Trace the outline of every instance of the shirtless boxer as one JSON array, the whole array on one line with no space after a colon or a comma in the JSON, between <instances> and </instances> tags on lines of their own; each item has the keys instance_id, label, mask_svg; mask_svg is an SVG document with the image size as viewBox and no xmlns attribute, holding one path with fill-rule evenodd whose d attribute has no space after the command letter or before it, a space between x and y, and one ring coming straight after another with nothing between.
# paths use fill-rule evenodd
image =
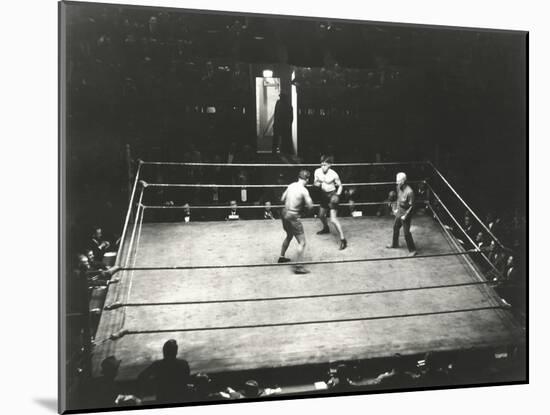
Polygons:
<instances>
[{"instance_id":1,"label":"shirtless boxer","mask_svg":"<svg viewBox=\"0 0 550 415\"><path fill-rule=\"evenodd\" d=\"M282 243L281 254L277 263L283 263L291 261L284 256L293 237L298 241L297 253L297 262L303 262L306 241L303 226L300 220L300 213L304 207L310 210L313 205L312 200L306 187L310 176L309 170L301 170L298 176L298 180L290 184L282 195L281 200L285 205L281 216L283 227L286 233L286 237ZM301 265L296 265L294 271L297 274L306 274L310 272Z\"/></svg>"}]
</instances>

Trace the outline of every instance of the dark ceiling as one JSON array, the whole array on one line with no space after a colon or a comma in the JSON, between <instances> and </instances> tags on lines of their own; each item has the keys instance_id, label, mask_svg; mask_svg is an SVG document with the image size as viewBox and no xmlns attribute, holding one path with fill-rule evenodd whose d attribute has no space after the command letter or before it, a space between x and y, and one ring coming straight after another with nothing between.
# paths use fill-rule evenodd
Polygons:
<instances>
[{"instance_id":1,"label":"dark ceiling","mask_svg":"<svg viewBox=\"0 0 550 415\"><path fill-rule=\"evenodd\" d=\"M192 56L214 58L232 58L249 63L274 63L281 62L303 67L325 67L337 64L342 67L374 69L387 66L400 67L417 64L442 65L449 63L467 64L480 59L490 62L504 54L515 54L523 44L514 41L517 37L515 32L468 29L460 30L451 28L359 22L350 22L321 19L282 17L259 17L248 15L228 14L222 15L203 12L156 8L106 7L97 5L84 8L69 9L82 13L70 21L81 25L81 30L101 32L114 18L119 20L120 27L130 29L141 28L145 34L152 31L160 42L183 42L193 50Z\"/></svg>"}]
</instances>

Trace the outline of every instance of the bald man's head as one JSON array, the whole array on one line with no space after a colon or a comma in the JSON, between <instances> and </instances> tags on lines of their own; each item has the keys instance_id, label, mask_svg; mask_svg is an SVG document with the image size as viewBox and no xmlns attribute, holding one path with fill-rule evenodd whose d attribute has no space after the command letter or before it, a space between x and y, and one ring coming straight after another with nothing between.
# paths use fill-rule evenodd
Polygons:
<instances>
[{"instance_id":1,"label":"bald man's head","mask_svg":"<svg viewBox=\"0 0 550 415\"><path fill-rule=\"evenodd\" d=\"M406 182L407 178L406 174L403 172L399 172L396 176L396 183L400 186L401 186Z\"/></svg>"}]
</instances>

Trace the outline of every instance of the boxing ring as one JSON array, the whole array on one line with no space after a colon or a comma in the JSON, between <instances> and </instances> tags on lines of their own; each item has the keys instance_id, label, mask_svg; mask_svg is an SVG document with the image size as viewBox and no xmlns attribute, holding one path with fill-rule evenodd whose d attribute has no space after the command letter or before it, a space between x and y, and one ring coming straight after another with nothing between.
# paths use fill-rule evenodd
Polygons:
<instances>
[{"instance_id":1,"label":"boxing ring","mask_svg":"<svg viewBox=\"0 0 550 415\"><path fill-rule=\"evenodd\" d=\"M452 206L443 203L443 190L458 195L432 164L426 164L410 183L422 181L429 190L429 197L421 201L422 209L413 218L411 231L419 248L418 256L409 257L403 243L401 249L385 249L391 239L392 217L371 215L340 218L350 246L344 251L338 250L336 234L317 235L321 222L313 217L302 219L307 241L304 264L312 273L296 276L292 271L293 262L278 264L277 259L284 234L280 220L186 221L168 215L183 208L180 204L148 204L146 194L160 188L178 189L210 186L191 183L153 183L142 171L148 167L156 168L162 164L139 162L117 261L116 283L110 284L94 343L92 358L93 376L99 375L101 361L112 354L122 361L117 380L133 380L149 363L162 357L162 344L172 338L177 340L181 357L188 361L192 371L212 374L362 360L384 357L466 349L507 347L523 343L525 335L506 305L483 276L477 258L487 257L473 244L460 244L456 232L460 232L460 225L452 215ZM395 182L359 182L343 186L395 188ZM362 163L362 167L383 165L393 174L397 168L415 170L415 166L399 166L395 163ZM313 167L318 165L270 165L274 169ZM171 168L196 168L197 163L175 163ZM379 201L355 202L355 205L367 207L384 203ZM195 206L199 209L222 210L228 206ZM276 187L281 185L249 185L248 189ZM295 259L295 241L286 254ZM238 208L253 210L259 206L246 205ZM423 176L433 171L432 183ZM448 222L455 223L455 232L450 232ZM262 166L247 165L242 168L258 168ZM224 185L240 189L243 185Z\"/></svg>"}]
</instances>

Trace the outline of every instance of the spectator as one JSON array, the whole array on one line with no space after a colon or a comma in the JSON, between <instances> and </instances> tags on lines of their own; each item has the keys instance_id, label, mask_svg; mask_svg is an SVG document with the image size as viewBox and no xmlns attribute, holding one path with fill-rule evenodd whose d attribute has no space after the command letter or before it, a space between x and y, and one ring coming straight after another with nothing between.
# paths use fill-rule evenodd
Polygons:
<instances>
[{"instance_id":1,"label":"spectator","mask_svg":"<svg viewBox=\"0 0 550 415\"><path fill-rule=\"evenodd\" d=\"M349 378L348 373L349 371L347 366L343 364L339 364L336 368L329 371L329 379L326 383L328 388L333 391L344 391L349 390L353 388L354 384Z\"/></svg>"},{"instance_id":2,"label":"spectator","mask_svg":"<svg viewBox=\"0 0 550 415\"><path fill-rule=\"evenodd\" d=\"M494 226L495 220L495 214L492 212L488 212L486 216L485 223L487 225L489 229Z\"/></svg>"},{"instance_id":3,"label":"spectator","mask_svg":"<svg viewBox=\"0 0 550 415\"><path fill-rule=\"evenodd\" d=\"M241 390L242 395L246 398L254 398L262 396L264 392L260 387L257 381L253 380L249 380L247 381L246 381Z\"/></svg>"},{"instance_id":4,"label":"spectator","mask_svg":"<svg viewBox=\"0 0 550 415\"><path fill-rule=\"evenodd\" d=\"M406 371L406 364L402 355L398 354L394 354L394 365L391 371L380 374L373 383L380 386L384 387L393 388L405 387L414 385L414 376L410 373Z\"/></svg>"},{"instance_id":5,"label":"spectator","mask_svg":"<svg viewBox=\"0 0 550 415\"><path fill-rule=\"evenodd\" d=\"M504 277L505 282L506 281L516 282L518 280L518 276L519 272L516 266L516 261L514 256L513 255L509 255L506 261L506 263L503 277Z\"/></svg>"},{"instance_id":6,"label":"spectator","mask_svg":"<svg viewBox=\"0 0 550 415\"><path fill-rule=\"evenodd\" d=\"M230 210L228 214L225 219L226 221L239 220L240 218L239 213L237 209L238 209L237 201L235 200L231 200L230 203Z\"/></svg>"},{"instance_id":7,"label":"spectator","mask_svg":"<svg viewBox=\"0 0 550 415\"><path fill-rule=\"evenodd\" d=\"M419 207L418 205L417 212L420 214L426 214L428 206L429 200L429 191L425 182L426 181L423 181L419 183L417 191L417 200L419 203Z\"/></svg>"},{"instance_id":8,"label":"spectator","mask_svg":"<svg viewBox=\"0 0 550 415\"><path fill-rule=\"evenodd\" d=\"M86 256L88 260L88 262L90 266L90 270L95 271L99 271L106 270L108 267L102 262L97 261L96 262L94 253L92 249L88 249L86 252Z\"/></svg>"},{"instance_id":9,"label":"spectator","mask_svg":"<svg viewBox=\"0 0 550 415\"><path fill-rule=\"evenodd\" d=\"M83 254L78 255L79 263L79 267L78 267L81 277L83 277L86 282L87 287L101 286L105 286L109 285L109 281L112 273L108 270L94 270L91 266L88 257Z\"/></svg>"},{"instance_id":10,"label":"spectator","mask_svg":"<svg viewBox=\"0 0 550 415\"><path fill-rule=\"evenodd\" d=\"M217 399L220 399L220 395L215 392L212 381L208 375L203 373L198 373L192 377L192 400L199 402L209 401Z\"/></svg>"},{"instance_id":11,"label":"spectator","mask_svg":"<svg viewBox=\"0 0 550 415\"><path fill-rule=\"evenodd\" d=\"M432 352L428 352L425 356L423 361L424 365L423 369L420 374L418 381L420 385L425 386L440 386L449 384L450 378L448 371L448 366Z\"/></svg>"},{"instance_id":12,"label":"spectator","mask_svg":"<svg viewBox=\"0 0 550 415\"><path fill-rule=\"evenodd\" d=\"M487 258L493 266L495 268L489 267L487 277L493 280L497 280L501 279L504 272L506 261L506 257L499 247L497 246L495 241L493 239L487 249Z\"/></svg>"},{"instance_id":13,"label":"spectator","mask_svg":"<svg viewBox=\"0 0 550 415\"><path fill-rule=\"evenodd\" d=\"M90 407L97 408L109 408L117 406L135 406L141 404L141 400L133 395L121 394L122 389L120 385L115 382L121 361L116 359L114 356L109 356L102 361L101 366L101 376L91 381L89 388L90 397L91 402L89 402Z\"/></svg>"},{"instance_id":14,"label":"spectator","mask_svg":"<svg viewBox=\"0 0 550 415\"><path fill-rule=\"evenodd\" d=\"M471 245L470 240L475 241L477 237L477 233L472 222L471 218L468 213L465 213L464 219L462 227L455 227L444 225L445 228L453 232L459 243L465 247L470 247Z\"/></svg>"},{"instance_id":15,"label":"spectator","mask_svg":"<svg viewBox=\"0 0 550 415\"><path fill-rule=\"evenodd\" d=\"M186 223L191 222L192 218L192 214L191 209L189 203L185 203L183 206L183 212L184 222Z\"/></svg>"},{"instance_id":16,"label":"spectator","mask_svg":"<svg viewBox=\"0 0 550 415\"><path fill-rule=\"evenodd\" d=\"M417 193L418 200L424 202L428 202L429 200L429 192L426 183L426 181L421 181L418 186Z\"/></svg>"},{"instance_id":17,"label":"spectator","mask_svg":"<svg viewBox=\"0 0 550 415\"><path fill-rule=\"evenodd\" d=\"M483 273L487 272L490 268L490 266L487 262L486 258L482 255L483 253L486 257L491 245L487 241L486 235L483 232L479 231L476 235L474 242L475 243L475 247L479 249L481 253L473 253L471 256L478 265Z\"/></svg>"},{"instance_id":18,"label":"spectator","mask_svg":"<svg viewBox=\"0 0 550 415\"><path fill-rule=\"evenodd\" d=\"M119 394L119 388L115 382L121 361L116 359L114 356L110 356L101 361L101 376L94 380L93 380L89 391L91 395L91 406L99 408L109 408L115 406L117 397Z\"/></svg>"},{"instance_id":19,"label":"spectator","mask_svg":"<svg viewBox=\"0 0 550 415\"><path fill-rule=\"evenodd\" d=\"M227 399L247 399L262 397L272 395L280 392L279 388L274 389L266 388L261 388L256 380L247 380L239 391L236 391L230 387L229 387L219 395Z\"/></svg>"},{"instance_id":20,"label":"spectator","mask_svg":"<svg viewBox=\"0 0 550 415\"><path fill-rule=\"evenodd\" d=\"M264 204L263 219L270 220L275 220L274 212L272 210L270 201L266 201Z\"/></svg>"},{"instance_id":21,"label":"spectator","mask_svg":"<svg viewBox=\"0 0 550 415\"><path fill-rule=\"evenodd\" d=\"M486 250L488 248L489 244L488 244L484 233L480 231L476 234L476 236L475 241L474 241L477 247L482 250Z\"/></svg>"},{"instance_id":22,"label":"spectator","mask_svg":"<svg viewBox=\"0 0 550 415\"><path fill-rule=\"evenodd\" d=\"M93 228L93 232L91 236L90 244L90 248L93 252L95 257L99 260L103 258L104 253L108 250L110 246L110 242L104 239L103 236L102 228L98 226Z\"/></svg>"},{"instance_id":23,"label":"spectator","mask_svg":"<svg viewBox=\"0 0 550 415\"><path fill-rule=\"evenodd\" d=\"M494 250L492 253L489 258L495 267L501 274L504 273L506 265L507 258L505 252L504 252L496 246Z\"/></svg>"},{"instance_id":24,"label":"spectator","mask_svg":"<svg viewBox=\"0 0 550 415\"><path fill-rule=\"evenodd\" d=\"M188 385L190 381L190 369L187 361L182 359L177 359L178 347L176 340L171 339L166 342L163 347L163 359L154 362L140 373L138 377L138 384L142 389L148 382L153 381L156 403L168 403L181 402L189 399L191 395Z\"/></svg>"},{"instance_id":25,"label":"spectator","mask_svg":"<svg viewBox=\"0 0 550 415\"><path fill-rule=\"evenodd\" d=\"M516 265L516 259L513 255L509 255L506 262L505 270L495 289L504 300L513 306L516 306L516 311L523 315L525 308L525 298L526 282L520 273L519 269L521 268Z\"/></svg>"}]
</instances>

